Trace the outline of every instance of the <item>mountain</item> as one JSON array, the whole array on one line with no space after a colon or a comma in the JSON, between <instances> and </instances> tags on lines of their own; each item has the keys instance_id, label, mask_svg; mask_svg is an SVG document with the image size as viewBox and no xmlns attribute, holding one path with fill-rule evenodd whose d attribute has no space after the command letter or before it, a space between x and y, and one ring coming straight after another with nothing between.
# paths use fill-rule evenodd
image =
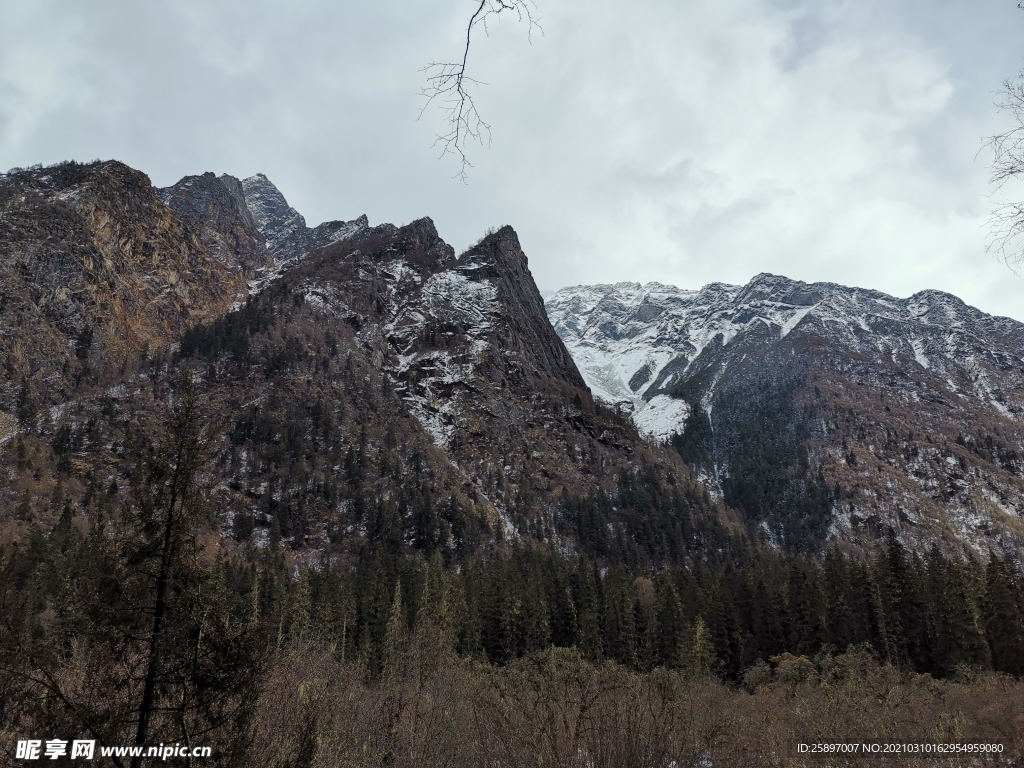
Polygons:
<instances>
[{"instance_id":1,"label":"mountain","mask_svg":"<svg viewBox=\"0 0 1024 768\"><path fill-rule=\"evenodd\" d=\"M190 332L181 343L182 355L207 360L218 373L208 386L209 395L233 413L258 405L257 423L238 435L238 448L251 458L228 463L223 508L245 519L258 507L257 520L282 534L322 545L345 530L353 542L375 531L382 537L382 515L396 521L395 538L463 549L470 535L480 541L511 536L558 541L571 548L578 544L578 524L562 512L567 499L616 493L618 478L643 462L657 468L658 482L689 490L690 502L676 502L696 515L712 516L676 455L644 444L628 420L594 402L569 354L551 326L514 230L504 227L458 257L427 218L401 227L384 224L319 249L290 265L223 323ZM287 462L251 460L274 448L260 436L291 429L302 435ZM325 422L336 426L312 440Z\"/></svg>"},{"instance_id":2,"label":"mountain","mask_svg":"<svg viewBox=\"0 0 1024 768\"><path fill-rule=\"evenodd\" d=\"M30 188L38 198L32 228L22 228L25 243L4 258L29 264L27 276L10 278L44 323L7 325L24 346L57 336L47 371L9 377L7 462L22 468L3 493L24 519L60 514L54 494L67 501L71 516L113 506L133 475L122 446L133 443L132 425L147 422L179 388L186 370L225 429L210 497L225 535L239 540L282 541L298 551L352 551L373 540L451 554L516 538L633 562L682 558L728 518L692 478L676 452L645 443L627 417L594 401L572 357L552 327L515 231L505 226L459 256L442 240L430 219L370 227L365 217L310 227L266 177L189 176L168 188L154 189L145 175L114 162L24 170L0 180L11 212L27 209L19 194ZM78 269L91 258L103 228L143 235L117 238L118 301L132 306L131 321L147 329L162 318L160 330L119 338L125 322L104 303L84 304L79 321L63 325L46 314L49 303L31 303L42 286L96 280L87 270L81 279L33 256L54 239L47 217L102 189L105 215L79 221L74 236ZM84 326L94 330L92 346L76 354L75 341ZM159 259L131 258L154 250L152 231L159 232ZM120 354L100 354L117 341ZM168 295L189 298L163 306ZM173 267L176 283L162 278Z\"/></svg>"},{"instance_id":3,"label":"mountain","mask_svg":"<svg viewBox=\"0 0 1024 768\"><path fill-rule=\"evenodd\" d=\"M891 533L918 545L965 540L982 552L991 545L1019 552L1024 525L1024 323L987 315L948 294L928 290L902 300L874 291L825 283L808 284L763 273L744 286L712 284L691 292L658 283L584 286L563 289L548 297L547 312L596 397L630 414L640 430L661 441L676 433L675 444L729 502L776 539L823 539L832 535L860 544Z\"/></svg>"},{"instance_id":4,"label":"mountain","mask_svg":"<svg viewBox=\"0 0 1024 768\"><path fill-rule=\"evenodd\" d=\"M246 202L240 181L226 177L218 178L211 172L198 176L187 176L171 187L156 190L157 196L184 222L200 234L200 240L214 259L234 270L251 276L273 264L269 243L261 227L254 218Z\"/></svg>"},{"instance_id":5,"label":"mountain","mask_svg":"<svg viewBox=\"0 0 1024 768\"><path fill-rule=\"evenodd\" d=\"M1022 538L1024 373L1022 324L985 315L946 293L924 292L902 301L873 291L760 275L744 287L714 284L693 292L653 283L569 288L542 300L515 232L505 226L458 256L428 220L371 227L365 217L310 226L265 176L192 175L163 190L123 163L107 162L15 171L0 178L0 422L20 474L4 493L27 510L54 510L50 496L62 483L74 488L81 513L100 495L98 476L116 480L124 456L111 454L143 391L170 397L182 369L192 369L207 401L224 414L230 439L219 458L216 498L225 532L323 551L387 533L396 543L450 551L513 537L633 563L684 558L703 542L743 526L781 547L817 551L830 539L861 549L894 534L909 546L1015 550Z\"/></svg>"},{"instance_id":6,"label":"mountain","mask_svg":"<svg viewBox=\"0 0 1024 768\"><path fill-rule=\"evenodd\" d=\"M261 173L242 180L226 174L219 176L209 172L199 176L187 176L171 187L156 190L159 197L181 218L200 231L204 245L221 261L232 265L259 284L276 274L276 270L315 249L353 236L369 226L365 215L351 221L330 221L313 228L307 226L304 217L291 207L281 192Z\"/></svg>"},{"instance_id":7,"label":"mountain","mask_svg":"<svg viewBox=\"0 0 1024 768\"><path fill-rule=\"evenodd\" d=\"M240 181L230 175L221 175L220 180L248 210L256 227L266 239L266 249L273 253L278 263L286 263L299 257L312 250L346 238L368 227L368 222L365 215L351 221L329 221L312 228L307 226L304 217L288 204L282 193L261 173Z\"/></svg>"}]
</instances>

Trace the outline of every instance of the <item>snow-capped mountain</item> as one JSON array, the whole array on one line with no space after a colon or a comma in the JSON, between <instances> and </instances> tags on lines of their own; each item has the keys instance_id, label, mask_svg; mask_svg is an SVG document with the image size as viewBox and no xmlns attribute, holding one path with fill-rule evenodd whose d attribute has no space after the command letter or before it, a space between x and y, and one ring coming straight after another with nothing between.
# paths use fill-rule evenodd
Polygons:
<instances>
[{"instance_id":1,"label":"snow-capped mountain","mask_svg":"<svg viewBox=\"0 0 1024 768\"><path fill-rule=\"evenodd\" d=\"M629 410L641 431L661 439L682 428L689 411L664 394L724 358L730 344L742 357L751 355L750 345L772 347L798 328L801 335L818 335L852 353L887 361L898 367L925 370L942 378L951 394L979 399L1005 415L1020 419L1024 414L1024 382L1024 325L1011 319L988 316L951 295L937 291L923 291L907 299L898 299L876 291L845 287L830 283L807 284L763 273L743 287L715 283L694 291L656 283L623 283L565 288L550 295L546 302L548 314L596 397ZM704 389L705 405L710 405L714 383Z\"/></svg>"},{"instance_id":2,"label":"snow-capped mountain","mask_svg":"<svg viewBox=\"0 0 1024 768\"><path fill-rule=\"evenodd\" d=\"M596 397L631 412L638 429L660 440L694 425L694 409L708 422L707 450L714 482L721 486L743 431L758 430L758 423L737 424L736 417L767 418L750 410L753 402L774 397L794 404L784 423L794 430L799 421L814 472L819 470L830 487L838 487L833 509L840 524L930 525L940 518L940 526L977 540L994 527L1020 533L1024 490L1024 323L987 315L946 293L926 290L903 300L875 291L824 283L809 284L763 273L744 286L712 284L695 291L655 283L578 286L557 291L545 301L550 318Z\"/></svg>"}]
</instances>

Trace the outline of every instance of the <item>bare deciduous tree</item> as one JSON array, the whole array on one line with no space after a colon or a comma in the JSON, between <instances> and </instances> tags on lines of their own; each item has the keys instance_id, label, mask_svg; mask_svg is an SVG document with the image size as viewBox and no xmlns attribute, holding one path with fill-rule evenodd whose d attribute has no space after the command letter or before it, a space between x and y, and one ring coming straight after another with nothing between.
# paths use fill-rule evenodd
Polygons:
<instances>
[{"instance_id":1,"label":"bare deciduous tree","mask_svg":"<svg viewBox=\"0 0 1024 768\"><path fill-rule=\"evenodd\" d=\"M990 171L990 182L994 190L1002 189L1006 183L1024 175L1024 75L1016 79L1004 81L996 107L1011 114L1015 123L1014 127L1002 133L987 137L986 144L994 151ZM1024 202L998 202L991 215L988 249L1012 268L1024 264Z\"/></svg>"},{"instance_id":2,"label":"bare deciduous tree","mask_svg":"<svg viewBox=\"0 0 1024 768\"><path fill-rule=\"evenodd\" d=\"M528 38L532 38L533 29L542 30L534 13L535 5L532 0L480 0L467 24L465 42L461 59L453 62L431 62L422 70L426 76L426 84L419 93L425 100L420 115L432 104L437 103L443 112L446 131L437 135L433 146L441 148L440 158L450 154L457 158L460 168L455 177L465 182L471 164L466 153L467 142L490 143L490 126L479 114L472 93L473 87L487 84L470 76L467 68L470 46L474 29L481 25L487 35L489 21L507 12L514 13L520 22L526 21Z\"/></svg>"}]
</instances>

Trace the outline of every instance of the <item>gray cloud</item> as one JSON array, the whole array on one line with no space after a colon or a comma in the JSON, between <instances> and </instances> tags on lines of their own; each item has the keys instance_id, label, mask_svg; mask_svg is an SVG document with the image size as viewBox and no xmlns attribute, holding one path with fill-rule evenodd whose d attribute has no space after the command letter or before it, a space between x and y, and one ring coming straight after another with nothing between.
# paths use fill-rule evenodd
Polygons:
<instances>
[{"instance_id":1,"label":"gray cloud","mask_svg":"<svg viewBox=\"0 0 1024 768\"><path fill-rule=\"evenodd\" d=\"M989 196L981 138L1006 124L991 106L993 90L1022 67L1024 14L1008 3L737 0L589 2L537 0L545 35L527 43L523 26L503 21L473 43L473 73L490 84L478 92L480 110L493 126L493 146L475 149L469 187L451 179L458 167L430 147L440 117L433 110L417 121L423 64L457 55L468 3L206 2L147 3L107 0L84 3L0 0L0 168L61 160L116 157L146 171L160 186L199 172L267 173L311 223L367 213L373 221L403 222L428 214L457 249L474 242L489 225L515 225L542 289L587 282L657 280L694 288L711 281L744 282L760 270L876 288L903 296L928 287L951 291L987 311L1024 319L1021 280L984 253Z\"/></svg>"}]
</instances>

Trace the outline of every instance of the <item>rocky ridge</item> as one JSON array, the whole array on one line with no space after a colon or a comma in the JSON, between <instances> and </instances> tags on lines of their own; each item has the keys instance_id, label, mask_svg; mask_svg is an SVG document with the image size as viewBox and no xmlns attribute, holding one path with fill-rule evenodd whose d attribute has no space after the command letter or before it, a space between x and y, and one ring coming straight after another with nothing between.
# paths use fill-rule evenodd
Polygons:
<instances>
[{"instance_id":1,"label":"rocky ridge","mask_svg":"<svg viewBox=\"0 0 1024 768\"><path fill-rule=\"evenodd\" d=\"M137 170L115 162L28 169L0 177L2 415L5 436L54 428L48 423L94 391L119 392L142 372L169 387L175 360L201 359L209 396L240 415L221 499L229 519L276 520L280 530L310 531L310 510L333 523L318 530L370 531L361 495L372 486L380 499L405 498L391 456L411 472L427 466L432 492L450 493L450 506L503 531L566 544L583 535L600 551L621 548L627 531L656 540L662 525L675 526L669 551L688 539L678 509L716 515L689 477L680 457L751 524L781 546L814 547L833 537L860 547L892 534L915 546L1019 547L1021 539L1024 369L1022 324L985 315L947 294L926 291L904 300L869 291L760 275L744 287L713 284L694 292L657 284L576 287L541 300L515 232L506 226L457 256L428 220L370 227L365 217L310 228L266 177L192 176L159 191ZM616 497L638 471L677 495L657 510L635 492ZM338 450L377 455L373 461L351 458L347 491L334 490ZM289 434L295 463L306 439L316 448L286 471L279 466L282 436ZM324 472L321 484L291 485L311 472ZM379 476L351 485L367 465ZM278 458L254 461L254 450ZM645 514L666 518L653 528Z\"/></svg>"},{"instance_id":2,"label":"rocky ridge","mask_svg":"<svg viewBox=\"0 0 1024 768\"><path fill-rule=\"evenodd\" d=\"M614 468L621 469L640 454L662 465L669 474L678 474L681 468L671 456L645 448L627 421L594 402L570 355L551 327L516 234L510 227L502 228L459 256L441 240L429 218L399 228L384 224L314 252L281 276L315 314L343 322L352 329L356 346L391 383L395 392L446 458L463 475L471 496L504 515L528 498L549 506L562 492L606 489Z\"/></svg>"},{"instance_id":3,"label":"rocky ridge","mask_svg":"<svg viewBox=\"0 0 1024 768\"><path fill-rule=\"evenodd\" d=\"M240 539L275 540L303 550L356 549L370 539L451 552L521 537L600 555L626 551L633 560L681 556L700 541L697 529L713 531L719 517L675 453L644 444L628 419L594 401L570 354L551 326L516 233L506 226L458 256L426 218L404 226L369 226L365 217L310 228L266 177L190 176L165 189L154 189L145 175L116 162L31 169L1 180L6 224L28 209L30 225L18 228L4 257L15 266L4 289L17 288L43 323L7 322L3 330L22 345L48 343L56 350L47 370L31 372L30 409L18 404L18 378L8 377L6 464L9 477L0 494L20 510L17 520L63 513L52 499L68 498L67 515L110 506L128 481L122 449L132 424L152 418L178 385L178 371L192 370L208 405L229 419L210 499L226 532ZM53 316L53 300L39 301L45 286L88 286L92 280L115 301L131 305L130 322L149 332L119 336L125 324L109 302L72 300L72 321ZM665 496L657 511L667 525L652 526L637 490L620 506L613 501L643 468L645 492ZM76 248L73 270L38 257L60 231L53 216L66 213L71 225L59 248ZM88 270L103 252L97 244L116 243L118 281L105 285ZM104 215L82 218L65 200L90 201L99 189ZM95 329L94 342L78 341L85 328ZM117 343L119 355L103 351Z\"/></svg>"},{"instance_id":4,"label":"rocky ridge","mask_svg":"<svg viewBox=\"0 0 1024 768\"><path fill-rule=\"evenodd\" d=\"M623 283L562 289L547 298L547 312L596 396L631 413L638 427L660 440L684 430L696 410L709 420L711 428L730 416L715 412L734 393L754 388L778 390L815 414L804 442L829 485L836 488L831 533L858 538L894 531L925 540L947 537L968 539L981 548L1005 535L1008 547L1020 542L1024 487L1024 323L985 314L949 294L926 290L906 299L829 283L808 284L762 273L745 286L711 284L695 292L659 284ZM729 451L721 445L711 445L710 482L729 474Z\"/></svg>"},{"instance_id":5,"label":"rocky ridge","mask_svg":"<svg viewBox=\"0 0 1024 768\"><path fill-rule=\"evenodd\" d=\"M307 226L304 217L288 204L284 196L264 174L257 174L240 181L236 178L225 174L218 179L238 199L243 201L257 229L265 239L267 249L274 257L278 265L290 262L312 250L349 237L368 227L368 218L364 215L350 221L329 221L312 228Z\"/></svg>"},{"instance_id":6,"label":"rocky ridge","mask_svg":"<svg viewBox=\"0 0 1024 768\"><path fill-rule=\"evenodd\" d=\"M123 371L141 353L173 343L188 327L223 315L287 265L314 249L351 236L368 226L365 216L349 222L329 222L310 229L264 176L241 180L209 173L186 177L167 189L154 188L146 175L115 161L16 169L0 176L0 329L0 404L13 412L16 401L59 399L77 382L113 364Z\"/></svg>"}]
</instances>

